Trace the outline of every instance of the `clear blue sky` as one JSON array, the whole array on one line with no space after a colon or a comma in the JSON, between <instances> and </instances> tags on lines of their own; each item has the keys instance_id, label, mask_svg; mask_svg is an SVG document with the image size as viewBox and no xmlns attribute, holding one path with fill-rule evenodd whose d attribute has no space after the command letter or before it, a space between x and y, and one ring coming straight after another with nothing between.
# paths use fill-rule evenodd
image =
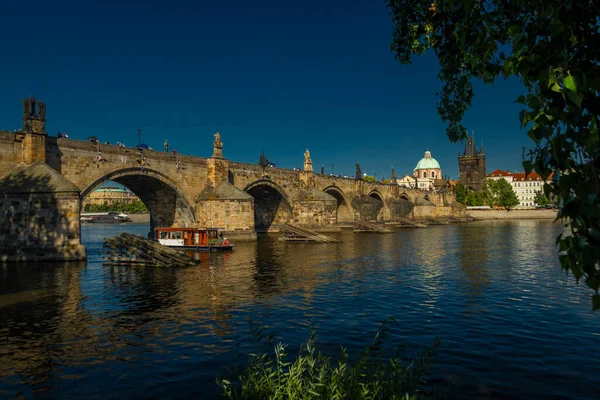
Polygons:
<instances>
[{"instance_id":1,"label":"clear blue sky","mask_svg":"<svg viewBox=\"0 0 600 400\"><path fill-rule=\"evenodd\" d=\"M68 132L71 138L84 139L92 135L111 142L122 141L133 147L137 142L137 128L142 128L142 142L161 150L165 137L181 153L210 157L214 132L221 132L225 158L256 164L262 149L271 161L284 168L301 167L305 148L310 149L316 172L323 166L329 174L333 163L336 173L353 175L356 161L366 173L389 176L393 165L399 175L410 173L427 148L440 163L445 174L458 177L457 152L465 146L448 142L444 126L437 114L435 92L440 89L437 60L431 54L415 59L411 66L402 66L389 50L392 37L392 21L382 0L306 0L295 2L268 0L242 1L109 1L98 2L86 1L7 1L2 5L0 83L0 129L19 129L22 110L21 98L33 94L47 104L48 133ZM474 105L465 118L466 127L475 131L477 143L484 141L489 173L496 168L520 170L522 147L531 145L518 120L519 105L513 103L522 90L517 80L487 85L477 84Z\"/></svg>"}]
</instances>

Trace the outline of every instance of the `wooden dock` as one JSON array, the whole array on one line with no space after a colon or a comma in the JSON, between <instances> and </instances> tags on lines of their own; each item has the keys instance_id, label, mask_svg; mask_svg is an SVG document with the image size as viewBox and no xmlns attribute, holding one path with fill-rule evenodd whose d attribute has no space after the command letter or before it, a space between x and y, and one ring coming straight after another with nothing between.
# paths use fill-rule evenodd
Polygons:
<instances>
[{"instance_id":1,"label":"wooden dock","mask_svg":"<svg viewBox=\"0 0 600 400\"><path fill-rule=\"evenodd\" d=\"M394 231L385 226L374 223L361 220L354 220L354 232L362 232L385 233L390 233Z\"/></svg>"},{"instance_id":2,"label":"wooden dock","mask_svg":"<svg viewBox=\"0 0 600 400\"><path fill-rule=\"evenodd\" d=\"M123 232L119 236L115 236L111 238L105 238L103 244L103 265L114 266L132 266L155 267L183 267L195 265L199 263L183 253L142 237Z\"/></svg>"},{"instance_id":3,"label":"wooden dock","mask_svg":"<svg viewBox=\"0 0 600 400\"><path fill-rule=\"evenodd\" d=\"M280 238L282 240L292 242L312 242L333 243L337 243L341 242L340 240L303 228L290 224L285 223L280 228L280 232L284 233L284 237Z\"/></svg>"},{"instance_id":4,"label":"wooden dock","mask_svg":"<svg viewBox=\"0 0 600 400\"><path fill-rule=\"evenodd\" d=\"M409 219L405 218L398 218L399 223L401 228L409 227L414 228L424 228L427 226L424 224L418 223Z\"/></svg>"}]
</instances>

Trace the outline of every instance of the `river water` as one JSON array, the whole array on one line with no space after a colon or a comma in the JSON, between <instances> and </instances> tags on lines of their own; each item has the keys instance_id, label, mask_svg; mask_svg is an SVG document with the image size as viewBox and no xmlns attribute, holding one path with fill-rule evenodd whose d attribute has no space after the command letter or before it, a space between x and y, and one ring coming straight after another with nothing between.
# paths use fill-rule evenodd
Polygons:
<instances>
[{"instance_id":1,"label":"river water","mask_svg":"<svg viewBox=\"0 0 600 400\"><path fill-rule=\"evenodd\" d=\"M233 253L202 254L202 265L185 269L145 269L106 267L101 264L101 239L117 234L120 229L145 235L148 225L84 225L83 240L88 249L89 263L0 266L0 398L215 398L221 392L214 379L235 358L235 344L240 342L242 351L249 349L249 317L266 327L295 350L314 324L317 329L317 346L333 355L342 344L352 353L366 346L381 319L395 317L388 343L393 346L405 340L412 350L431 343L437 335L444 341L431 372L433 380L452 380L453 398L492 399L597 399L600 392L600 361L595 353L600 339L600 312L591 313L591 291L560 270L553 241L561 228L549 221L491 221L451 226L433 226L426 229L406 229L388 235L339 233L342 244L288 244L269 237L252 243L238 243Z\"/></svg>"}]
</instances>

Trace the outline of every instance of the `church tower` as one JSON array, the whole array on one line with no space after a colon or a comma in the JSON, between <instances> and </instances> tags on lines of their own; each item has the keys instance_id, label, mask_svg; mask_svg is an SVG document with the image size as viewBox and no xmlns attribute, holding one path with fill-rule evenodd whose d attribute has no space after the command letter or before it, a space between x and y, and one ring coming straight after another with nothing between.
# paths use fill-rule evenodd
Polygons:
<instances>
[{"instance_id":1,"label":"church tower","mask_svg":"<svg viewBox=\"0 0 600 400\"><path fill-rule=\"evenodd\" d=\"M484 151L483 144L479 150L476 147L473 132L472 135L467 137L464 153L461 156L460 152L458 156L459 170L459 181L466 187L475 190L480 190L487 176L486 169L486 159Z\"/></svg>"}]
</instances>

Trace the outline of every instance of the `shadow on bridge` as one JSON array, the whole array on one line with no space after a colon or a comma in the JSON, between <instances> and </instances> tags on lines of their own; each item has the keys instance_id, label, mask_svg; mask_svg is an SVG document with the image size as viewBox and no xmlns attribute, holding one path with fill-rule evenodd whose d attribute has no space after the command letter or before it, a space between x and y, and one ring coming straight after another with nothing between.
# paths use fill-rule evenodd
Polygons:
<instances>
[{"instance_id":1,"label":"shadow on bridge","mask_svg":"<svg viewBox=\"0 0 600 400\"><path fill-rule=\"evenodd\" d=\"M323 191L328 194L334 197L337 201L336 222L345 222L354 221L353 212L349 203L346 199L340 188L335 186L331 186L324 189Z\"/></svg>"},{"instance_id":2,"label":"shadow on bridge","mask_svg":"<svg viewBox=\"0 0 600 400\"><path fill-rule=\"evenodd\" d=\"M244 190L254 198L254 223L256 233L267 233L273 224L281 224L289 222L293 217L292 208L283 191L278 185L271 181L266 179L261 179L247 186Z\"/></svg>"}]
</instances>

